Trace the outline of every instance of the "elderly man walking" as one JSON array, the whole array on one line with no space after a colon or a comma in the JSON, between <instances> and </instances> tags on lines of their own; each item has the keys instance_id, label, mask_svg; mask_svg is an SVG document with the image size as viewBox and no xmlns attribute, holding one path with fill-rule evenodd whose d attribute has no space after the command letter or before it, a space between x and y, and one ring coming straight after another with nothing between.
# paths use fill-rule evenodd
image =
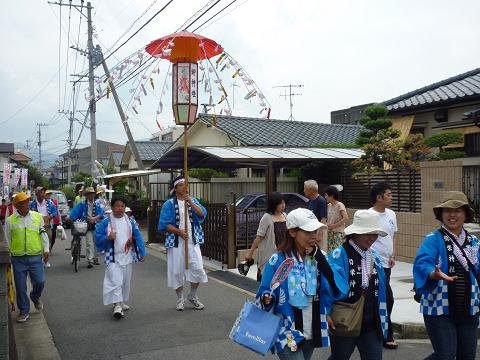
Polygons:
<instances>
[{"instance_id":1,"label":"elderly man walking","mask_svg":"<svg viewBox=\"0 0 480 360\"><path fill-rule=\"evenodd\" d=\"M99 265L98 259L95 256L95 225L102 220L104 215L104 211L100 205L95 200L96 193L93 187L88 187L85 191L86 195L86 199L77 204L69 213L67 220L71 219L74 220L80 220L88 222L88 231L85 237L86 241L86 255L88 263L88 268L92 268L94 264Z\"/></svg>"},{"instance_id":2,"label":"elderly man walking","mask_svg":"<svg viewBox=\"0 0 480 360\"><path fill-rule=\"evenodd\" d=\"M17 303L19 310L19 315L16 321L21 323L28 320L30 308L30 302L27 292L27 275L29 276L32 284L32 290L30 293L30 298L34 304L35 308L40 311L44 308L40 299L45 283L45 277L43 263L48 261L49 253L49 241L44 226L43 215L35 211L31 211L29 202L30 196L22 192L15 196L13 203L17 211L5 220L5 237L10 250L11 260L15 282Z\"/></svg>"},{"instance_id":3,"label":"elderly man walking","mask_svg":"<svg viewBox=\"0 0 480 360\"><path fill-rule=\"evenodd\" d=\"M46 199L46 188L40 186L35 189L35 199L30 202L30 209L34 211L38 212L42 215L44 222L44 226L50 243L52 240L52 220L56 218L57 212L57 208L54 204L51 199Z\"/></svg>"}]
</instances>

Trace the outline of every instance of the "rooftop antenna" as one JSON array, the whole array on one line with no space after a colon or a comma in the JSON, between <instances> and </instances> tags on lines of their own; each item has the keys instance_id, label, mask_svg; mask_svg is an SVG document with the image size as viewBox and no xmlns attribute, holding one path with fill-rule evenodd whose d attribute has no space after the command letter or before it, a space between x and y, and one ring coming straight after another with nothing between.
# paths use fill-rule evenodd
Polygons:
<instances>
[{"instance_id":1,"label":"rooftop antenna","mask_svg":"<svg viewBox=\"0 0 480 360\"><path fill-rule=\"evenodd\" d=\"M284 88L284 93L282 94L281 92L280 96L285 98L289 97L290 111L290 115L288 119L290 120L294 120L293 113L293 99L291 99L295 96L300 96L304 95L300 93L296 93L292 92L292 89L298 88L302 88L305 86L302 84L290 84L286 85L280 85L272 87L274 88Z\"/></svg>"}]
</instances>

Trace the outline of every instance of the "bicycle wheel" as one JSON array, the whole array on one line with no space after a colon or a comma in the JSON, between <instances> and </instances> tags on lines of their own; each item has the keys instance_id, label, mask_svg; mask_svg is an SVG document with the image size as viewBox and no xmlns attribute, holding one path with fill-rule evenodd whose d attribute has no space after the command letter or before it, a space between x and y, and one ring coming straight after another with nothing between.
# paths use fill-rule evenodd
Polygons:
<instances>
[{"instance_id":1,"label":"bicycle wheel","mask_svg":"<svg viewBox=\"0 0 480 360\"><path fill-rule=\"evenodd\" d=\"M80 239L77 237L74 238L74 243L72 252L74 269L75 269L75 272L78 272L80 257Z\"/></svg>"}]
</instances>

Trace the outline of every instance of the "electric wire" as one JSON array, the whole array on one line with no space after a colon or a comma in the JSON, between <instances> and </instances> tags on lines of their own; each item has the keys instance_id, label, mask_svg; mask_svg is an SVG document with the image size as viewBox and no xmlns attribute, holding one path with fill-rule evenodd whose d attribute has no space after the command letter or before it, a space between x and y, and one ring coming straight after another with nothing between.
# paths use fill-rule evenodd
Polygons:
<instances>
[{"instance_id":1,"label":"electric wire","mask_svg":"<svg viewBox=\"0 0 480 360\"><path fill-rule=\"evenodd\" d=\"M200 19L202 17L216 5L222 0L216 0L214 4L210 6L205 10L204 10L202 14L200 15L195 19L188 25L184 28L187 29Z\"/></svg>"},{"instance_id":2,"label":"electric wire","mask_svg":"<svg viewBox=\"0 0 480 360\"><path fill-rule=\"evenodd\" d=\"M222 12L224 11L234 3L238 0L236 0L231 1L231 2L216 13L192 31L193 32L195 32L208 22L214 18Z\"/></svg>"},{"instance_id":3,"label":"electric wire","mask_svg":"<svg viewBox=\"0 0 480 360\"><path fill-rule=\"evenodd\" d=\"M69 11L68 22L67 40L66 57L65 75L64 88L63 101L62 110L66 109L65 108L65 102L67 90L68 75L69 59L70 34L71 24L71 11L72 9L71 4L71 0L70 1Z\"/></svg>"},{"instance_id":4,"label":"electric wire","mask_svg":"<svg viewBox=\"0 0 480 360\"><path fill-rule=\"evenodd\" d=\"M212 22L204 27L203 28L202 30L204 30L211 26L222 19L226 16L230 14L241 6L248 2L250 0L245 0L245 1L238 5L222 16Z\"/></svg>"}]
</instances>

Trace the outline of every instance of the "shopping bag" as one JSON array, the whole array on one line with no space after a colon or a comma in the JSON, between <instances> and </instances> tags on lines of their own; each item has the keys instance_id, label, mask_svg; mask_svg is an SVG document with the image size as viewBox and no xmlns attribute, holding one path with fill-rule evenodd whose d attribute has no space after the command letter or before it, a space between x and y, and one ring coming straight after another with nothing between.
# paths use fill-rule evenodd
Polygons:
<instances>
[{"instance_id":1,"label":"shopping bag","mask_svg":"<svg viewBox=\"0 0 480 360\"><path fill-rule=\"evenodd\" d=\"M276 340L281 327L282 319L271 312L266 311L260 308L254 303L247 301L244 305L231 330L230 337L233 341L258 353L264 355L266 355L273 346Z\"/></svg>"},{"instance_id":2,"label":"shopping bag","mask_svg":"<svg viewBox=\"0 0 480 360\"><path fill-rule=\"evenodd\" d=\"M57 232L60 228L61 232L60 239L62 240L66 240L67 238L67 236L64 228L61 225L57 227ZM57 236L58 238L58 233Z\"/></svg>"}]
</instances>

